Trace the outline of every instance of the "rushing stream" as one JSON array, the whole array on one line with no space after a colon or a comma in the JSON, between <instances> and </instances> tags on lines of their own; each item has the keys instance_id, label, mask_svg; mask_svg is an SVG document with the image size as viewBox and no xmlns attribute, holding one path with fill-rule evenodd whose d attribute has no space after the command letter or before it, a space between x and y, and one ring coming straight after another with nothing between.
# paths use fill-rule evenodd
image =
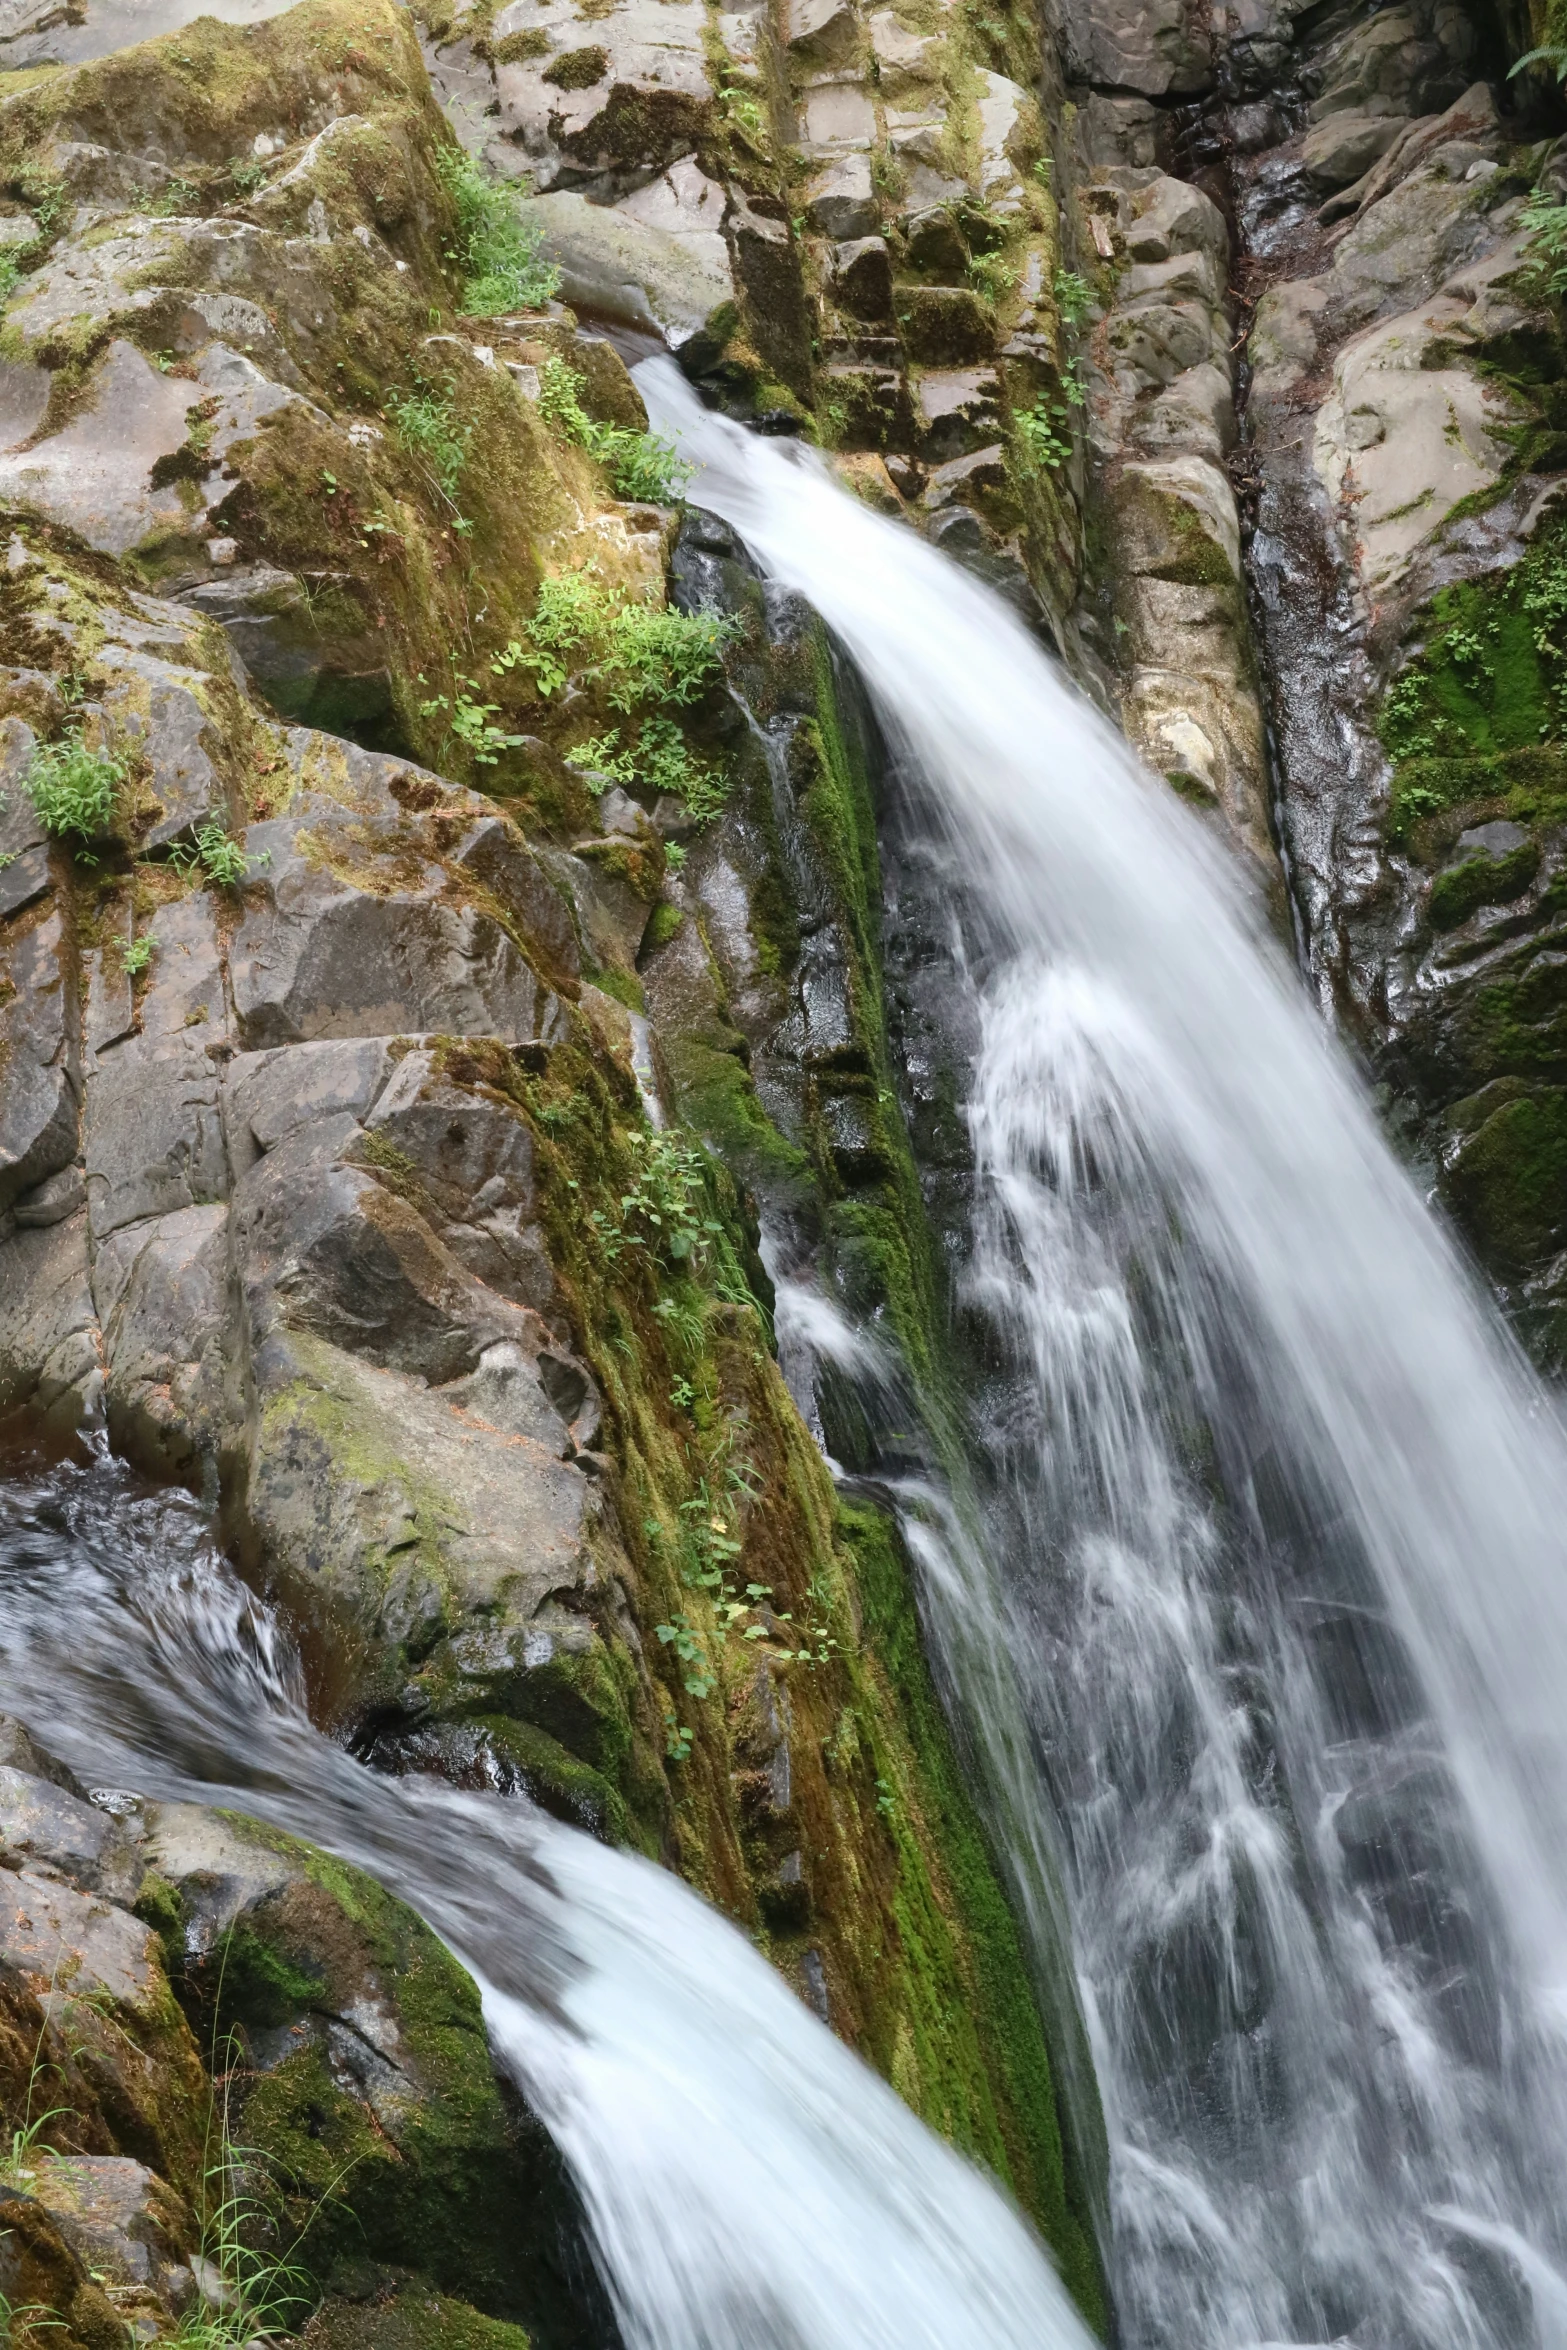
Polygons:
<instances>
[{"instance_id":1,"label":"rushing stream","mask_svg":"<svg viewBox=\"0 0 1567 2350\"><path fill-rule=\"evenodd\" d=\"M1518 2350L1567 2342L1567 1595L1567 1451L1553 1410L1384 1144L1360 1089L1216 847L1078 697L997 601L912 537L844 496L809 455L702 414L671 366L640 371L659 420L705 468L695 494L737 529L764 570L820 610L871 691L898 770L934 808L981 1039L968 1105L974 1164L965 1302L987 1321L1003 1368L973 1401L977 1512L906 1493L930 1629L989 1770L994 1826L1020 1888L1038 1881L1047 1814L1060 1822L1074 1954L1112 2140L1113 2292L1131 2350L1353 2341L1359 2350Z\"/></svg>"}]
</instances>

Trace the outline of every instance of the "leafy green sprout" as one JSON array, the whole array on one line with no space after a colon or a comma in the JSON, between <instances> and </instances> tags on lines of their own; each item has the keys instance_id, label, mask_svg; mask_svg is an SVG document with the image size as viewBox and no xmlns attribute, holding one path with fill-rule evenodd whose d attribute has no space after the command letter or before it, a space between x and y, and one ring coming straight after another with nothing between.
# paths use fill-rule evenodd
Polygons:
<instances>
[{"instance_id":1,"label":"leafy green sprout","mask_svg":"<svg viewBox=\"0 0 1567 2350\"><path fill-rule=\"evenodd\" d=\"M657 792L677 798L696 821L705 821L720 813L728 799L728 777L694 757L675 723L659 717L645 721L633 745L622 747L619 728L588 739L566 752L567 764L583 772L589 792L599 797L611 781L627 785L639 782ZM683 852L673 860L677 869L683 861Z\"/></svg>"},{"instance_id":2,"label":"leafy green sprout","mask_svg":"<svg viewBox=\"0 0 1567 2350\"><path fill-rule=\"evenodd\" d=\"M677 455L673 445L653 434L596 422L582 408L580 395L582 379L561 358L553 357L540 370L539 409L544 418L606 467L617 496L634 502L668 504L677 502L695 468Z\"/></svg>"},{"instance_id":3,"label":"leafy green sprout","mask_svg":"<svg viewBox=\"0 0 1567 2350\"><path fill-rule=\"evenodd\" d=\"M480 165L459 146L443 150L437 160L438 173L455 209L455 235L444 251L464 282L459 308L465 316L488 317L545 307L559 289L560 272L541 257L542 229L524 216L518 197L507 187L488 178Z\"/></svg>"},{"instance_id":4,"label":"leafy green sprout","mask_svg":"<svg viewBox=\"0 0 1567 2350\"><path fill-rule=\"evenodd\" d=\"M498 676L519 665L532 669L539 694L548 699L579 669L601 686L611 707L624 712L650 703L655 709L688 706L699 698L719 672L721 651L739 632L739 621L708 611L688 614L645 602L627 600L622 589L606 587L586 571L560 573L541 582L534 614L527 626L527 644L515 639L491 661L492 672Z\"/></svg>"},{"instance_id":5,"label":"leafy green sprout","mask_svg":"<svg viewBox=\"0 0 1567 2350\"><path fill-rule=\"evenodd\" d=\"M147 971L153 952L153 941L148 935L122 944L120 956L122 970L127 977L134 978Z\"/></svg>"},{"instance_id":6,"label":"leafy green sprout","mask_svg":"<svg viewBox=\"0 0 1567 2350\"><path fill-rule=\"evenodd\" d=\"M78 729L55 744L40 746L33 754L22 783L46 832L56 838L76 838L78 862L95 863L90 844L101 839L111 826L116 798L128 775L127 761L106 751L90 750Z\"/></svg>"},{"instance_id":7,"label":"leafy green sprout","mask_svg":"<svg viewBox=\"0 0 1567 2350\"><path fill-rule=\"evenodd\" d=\"M1059 266L1054 275L1054 293L1057 309L1064 324L1071 328L1080 324L1093 306L1095 298L1093 288L1080 273Z\"/></svg>"},{"instance_id":8,"label":"leafy green sprout","mask_svg":"<svg viewBox=\"0 0 1567 2350\"><path fill-rule=\"evenodd\" d=\"M1049 405L1041 401L1032 408L1018 413L1015 418L1015 427L1021 460L1026 471L1057 470L1072 454L1072 443L1057 428L1067 422L1067 410L1059 404Z\"/></svg>"},{"instance_id":9,"label":"leafy green sprout","mask_svg":"<svg viewBox=\"0 0 1567 2350\"><path fill-rule=\"evenodd\" d=\"M234 840L216 817L210 817L197 827L190 843L172 843L169 852L170 860L184 875L191 876L199 869L207 881L219 887L238 888L247 880L252 865L263 865L270 861L268 851L252 857Z\"/></svg>"},{"instance_id":10,"label":"leafy green sprout","mask_svg":"<svg viewBox=\"0 0 1567 2350\"><path fill-rule=\"evenodd\" d=\"M419 704L419 715L428 718L444 712L448 715L448 727L441 754L455 741L467 750L477 765L496 766L501 752L519 747L527 737L506 731L494 722L500 714L500 705L479 700L480 682L455 672L453 695L437 694Z\"/></svg>"},{"instance_id":11,"label":"leafy green sprout","mask_svg":"<svg viewBox=\"0 0 1567 2350\"><path fill-rule=\"evenodd\" d=\"M406 452L420 462L440 495L457 516L457 526L465 532L469 527L456 507L456 495L467 461L472 425L458 420L450 386L441 389L422 381L409 391L393 390L385 399L384 410Z\"/></svg>"}]
</instances>

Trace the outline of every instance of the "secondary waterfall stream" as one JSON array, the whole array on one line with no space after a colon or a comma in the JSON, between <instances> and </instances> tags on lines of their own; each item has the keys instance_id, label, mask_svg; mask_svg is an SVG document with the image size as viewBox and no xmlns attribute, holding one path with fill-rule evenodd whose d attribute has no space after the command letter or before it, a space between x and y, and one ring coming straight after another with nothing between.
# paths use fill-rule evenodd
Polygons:
<instances>
[{"instance_id":1,"label":"secondary waterfall stream","mask_svg":"<svg viewBox=\"0 0 1567 2350\"><path fill-rule=\"evenodd\" d=\"M354 1761L310 1726L291 1649L214 1549L206 1515L181 1494L149 1493L107 1460L0 1485L0 1708L20 1713L43 1741L86 1772L165 1798L225 1802L276 1821L364 1866L421 1912L480 1978L493 2044L570 2164L628 2350L1036 2350L1089 2350L1090 2338L1032 2237L983 2177L957 2158L821 2026L747 1943L669 1874L552 1821L523 1802L461 1793L431 1780L384 1778Z\"/></svg>"},{"instance_id":2,"label":"secondary waterfall stream","mask_svg":"<svg viewBox=\"0 0 1567 2350\"><path fill-rule=\"evenodd\" d=\"M1362 1096L1215 851L992 598L911 535L856 506L806 455L704 415L667 362L640 371L663 423L705 467L698 495L737 527L768 573L815 604L862 672L899 761L932 797L977 952L970 1308L988 1320L1001 1368L973 1418L973 1498L905 1484L900 1496L941 1666L987 1766L995 1831L1042 1945L1058 1840L1078 1979L1111 2130L1114 2289L1127 2350L1349 2342L1371 2350L1561 2350L1567 2177L1567 1452L1553 1412L1387 1151ZM96 1778L257 1810L363 1863L421 1910L484 1980L493 2038L571 2164L626 2339L637 2350L1081 2350L1087 2335L1009 2208L821 2028L742 1940L670 1877L513 1804L368 1772L310 1728L285 1641L222 1565L200 1512L101 1463L13 1481L0 1504L0 1701Z\"/></svg>"},{"instance_id":3,"label":"secondary waterfall stream","mask_svg":"<svg viewBox=\"0 0 1567 2350\"><path fill-rule=\"evenodd\" d=\"M1387 1149L1361 1092L1223 858L991 597L918 541L845 497L811 456L704 415L667 362L639 371L658 421L704 469L693 493L737 529L766 573L820 610L869 687L897 769L931 802L969 945L981 1042L968 1105L974 1165L967 1305L986 1318L1004 1365L975 1412L976 1520L907 1495L929 1625L993 1786L993 1825L1019 1886L1035 1881L1044 1812L1060 1818L1076 1963L1112 2139L1112 2288L1129 2345L1355 2342L1361 2350L1487 2350L1564 2340L1567 2165L1567 1453L1554 1411Z\"/></svg>"}]
</instances>

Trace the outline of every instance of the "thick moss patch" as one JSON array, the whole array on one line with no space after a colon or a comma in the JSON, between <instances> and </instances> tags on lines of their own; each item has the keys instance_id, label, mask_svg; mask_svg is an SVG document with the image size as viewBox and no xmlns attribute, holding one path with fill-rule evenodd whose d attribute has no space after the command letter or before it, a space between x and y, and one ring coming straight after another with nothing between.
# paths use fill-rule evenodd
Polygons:
<instances>
[{"instance_id":1,"label":"thick moss patch","mask_svg":"<svg viewBox=\"0 0 1567 2350\"><path fill-rule=\"evenodd\" d=\"M839 1526L852 1554L869 1642L886 1680L919 1777L923 1821L934 1848L944 1902L934 1907L919 1900L926 1870L909 1868L897 1907L911 1983L912 2055L923 2095L938 2101L957 2040L970 2042L974 2077L990 2086L992 2098L977 2116L975 2138L958 2140L998 2172L1037 2219L1059 2258L1064 2279L1092 2326L1103 2333L1108 2317L1092 2220L1079 2170L1066 2156L1050 2056L1031 1986L1028 1960L973 1801L964 1783L924 1655L907 1560L888 1518L868 1508L840 1506ZM899 1841L914 1831L893 1805L892 1833ZM962 1930L954 1936L948 1902Z\"/></svg>"},{"instance_id":2,"label":"thick moss patch","mask_svg":"<svg viewBox=\"0 0 1567 2350\"><path fill-rule=\"evenodd\" d=\"M1522 1276L1559 1245L1567 1228L1567 1091L1556 1087L1530 1092L1519 1081L1503 1079L1450 1113L1450 1122L1461 1138L1446 1184L1447 1192L1489 1265L1504 1278Z\"/></svg>"},{"instance_id":3,"label":"thick moss patch","mask_svg":"<svg viewBox=\"0 0 1567 2350\"><path fill-rule=\"evenodd\" d=\"M1441 591L1422 617L1424 640L1394 680L1383 702L1378 731L1396 766L1386 827L1389 840L1421 847L1420 826L1445 815L1485 805L1529 825L1567 818L1567 526L1547 523L1522 561L1502 575L1462 582Z\"/></svg>"}]
</instances>

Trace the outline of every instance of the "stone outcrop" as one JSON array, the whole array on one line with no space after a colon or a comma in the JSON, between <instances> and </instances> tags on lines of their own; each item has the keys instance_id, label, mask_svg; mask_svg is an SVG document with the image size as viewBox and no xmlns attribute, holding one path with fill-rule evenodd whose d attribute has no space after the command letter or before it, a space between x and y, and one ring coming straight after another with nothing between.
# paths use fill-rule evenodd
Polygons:
<instances>
[{"instance_id":1,"label":"stone outcrop","mask_svg":"<svg viewBox=\"0 0 1567 2350\"><path fill-rule=\"evenodd\" d=\"M237 2145L270 2157L281 2204L274 2218L298 2239L304 2307L336 2278L350 2288L322 2304L313 2339L349 2342L380 2295L448 2289L454 2339L465 2324L495 2350L541 2341L602 2339L562 2295L550 2252L570 2204L552 2157L491 2075L476 1987L419 1919L361 1874L255 1822L186 1805L152 1805L123 1790L88 1790L11 1720L0 1723L0 2092L21 2136L0 2177L0 2287L20 2335L83 2350L177 2338L184 2323L237 2289L222 2204L239 2191Z\"/></svg>"},{"instance_id":2,"label":"stone outcrop","mask_svg":"<svg viewBox=\"0 0 1567 2350\"><path fill-rule=\"evenodd\" d=\"M1088 527L1103 513L1076 634L1087 663L1145 756L1267 866L1277 830L1314 987L1384 1085L1395 1129L1509 1298L1542 1361L1560 1361L1560 1252L1567 1230L1554 987L1558 801L1555 636L1560 298L1523 215L1533 189L1548 203L1563 185L1542 78L1507 79L1508 62L1550 27L1441 5L1226 8L1198 21L1096 0L1065 11L1061 50L1076 106L1064 238L1096 295Z\"/></svg>"},{"instance_id":3,"label":"stone outcrop","mask_svg":"<svg viewBox=\"0 0 1567 2350\"><path fill-rule=\"evenodd\" d=\"M1560 1359L1556 1257L1567 1211L1550 1043L1556 748L1551 627L1525 621L1554 572L1559 447L1549 427L1560 328L1522 216L1531 187L1553 188L1552 119L1460 12L1395 10L1346 17L1295 50L1266 122L1255 107L1237 109L1233 177L1252 302L1248 480L1256 502L1252 563L1267 659L1280 686L1274 697L1280 819L1317 992L1387 1085L1396 1128L1518 1311L1522 1330L1547 1363Z\"/></svg>"}]
</instances>

